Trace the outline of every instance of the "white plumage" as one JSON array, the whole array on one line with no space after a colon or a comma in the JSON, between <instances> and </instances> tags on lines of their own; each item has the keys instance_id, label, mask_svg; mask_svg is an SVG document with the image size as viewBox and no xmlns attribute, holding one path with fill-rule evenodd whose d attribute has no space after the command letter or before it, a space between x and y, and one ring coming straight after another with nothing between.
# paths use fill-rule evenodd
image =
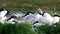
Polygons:
<instances>
[{"instance_id":1,"label":"white plumage","mask_svg":"<svg viewBox=\"0 0 60 34\"><path fill-rule=\"evenodd\" d=\"M45 24L48 24L51 25L56 23L59 22L59 17L56 16L55 17L52 17L49 13L45 13L39 8L39 13L32 14L32 12L29 13L27 13L27 15L24 14L20 12L20 13L13 13L14 16L18 17L16 19L15 18L11 18L10 20L8 20L8 22L14 24L15 22L13 22L14 20L18 22L29 22L30 24L31 22L34 23L35 21L39 21L39 22L33 25L42 25L42 24L45 25ZM5 10L0 12L0 22L5 22L7 20L7 16L6 15L8 11L4 9ZM41 13L40 15L39 13ZM25 15L25 17L23 17ZM21 17L22 19L20 19ZM9 17L10 18L11 16ZM44 14L43 14L44 13ZM42 14L43 14L43 15Z\"/></svg>"},{"instance_id":2,"label":"white plumage","mask_svg":"<svg viewBox=\"0 0 60 34\"><path fill-rule=\"evenodd\" d=\"M5 16L7 13L7 12L4 8L4 11L1 11L0 14L0 22L4 23L7 19L7 17Z\"/></svg>"},{"instance_id":3,"label":"white plumage","mask_svg":"<svg viewBox=\"0 0 60 34\"><path fill-rule=\"evenodd\" d=\"M0 12L0 17L4 17L7 13L7 11L5 10Z\"/></svg>"},{"instance_id":4,"label":"white plumage","mask_svg":"<svg viewBox=\"0 0 60 34\"><path fill-rule=\"evenodd\" d=\"M35 21L39 21L43 16L39 14L36 14L35 19Z\"/></svg>"},{"instance_id":5,"label":"white plumage","mask_svg":"<svg viewBox=\"0 0 60 34\"><path fill-rule=\"evenodd\" d=\"M8 20L8 23L15 24L15 22L13 22L17 19L11 18L12 19Z\"/></svg>"},{"instance_id":6,"label":"white plumage","mask_svg":"<svg viewBox=\"0 0 60 34\"><path fill-rule=\"evenodd\" d=\"M37 27L43 25L47 25L43 23L37 23L33 25L33 26Z\"/></svg>"},{"instance_id":7,"label":"white plumage","mask_svg":"<svg viewBox=\"0 0 60 34\"><path fill-rule=\"evenodd\" d=\"M54 24L59 22L59 17L55 16L54 18L53 16L53 22Z\"/></svg>"},{"instance_id":8,"label":"white plumage","mask_svg":"<svg viewBox=\"0 0 60 34\"><path fill-rule=\"evenodd\" d=\"M44 13L43 17L47 20L50 25L52 24L53 18L50 14L46 13Z\"/></svg>"},{"instance_id":9,"label":"white plumage","mask_svg":"<svg viewBox=\"0 0 60 34\"><path fill-rule=\"evenodd\" d=\"M25 22L33 23L34 22L34 18L35 14L29 13L30 14L24 17L23 16L23 20L27 21Z\"/></svg>"}]
</instances>

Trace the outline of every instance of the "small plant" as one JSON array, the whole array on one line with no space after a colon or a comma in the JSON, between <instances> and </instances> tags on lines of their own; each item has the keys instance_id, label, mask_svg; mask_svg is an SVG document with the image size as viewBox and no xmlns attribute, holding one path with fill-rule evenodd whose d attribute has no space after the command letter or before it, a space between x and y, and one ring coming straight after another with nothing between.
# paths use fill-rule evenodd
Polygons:
<instances>
[{"instance_id":1,"label":"small plant","mask_svg":"<svg viewBox=\"0 0 60 34\"><path fill-rule=\"evenodd\" d=\"M23 23L25 24L21 23L11 24L6 24L8 23L4 24L0 24L0 34L35 34L35 32L31 30L32 28L31 24L27 24Z\"/></svg>"},{"instance_id":2,"label":"small plant","mask_svg":"<svg viewBox=\"0 0 60 34\"><path fill-rule=\"evenodd\" d=\"M0 22L0 34L60 34L60 23L55 24L51 25L44 25L37 27L37 31L30 30L32 29L32 24L22 23L9 24L8 23L4 24L1 24Z\"/></svg>"},{"instance_id":3,"label":"small plant","mask_svg":"<svg viewBox=\"0 0 60 34\"><path fill-rule=\"evenodd\" d=\"M51 26L47 25L41 26L37 28L38 32L38 34L42 33L45 34L60 34L60 24L58 22L57 24L49 25Z\"/></svg>"}]
</instances>

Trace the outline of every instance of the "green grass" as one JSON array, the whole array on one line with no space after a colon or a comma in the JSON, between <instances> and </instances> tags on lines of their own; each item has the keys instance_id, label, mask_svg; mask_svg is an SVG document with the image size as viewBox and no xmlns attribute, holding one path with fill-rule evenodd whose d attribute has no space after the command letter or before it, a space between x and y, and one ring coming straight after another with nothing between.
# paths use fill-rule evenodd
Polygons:
<instances>
[{"instance_id":1,"label":"green grass","mask_svg":"<svg viewBox=\"0 0 60 34\"><path fill-rule=\"evenodd\" d=\"M56 7L60 8L60 0L0 0L0 8L5 8L9 10L13 10L12 9L16 11L18 10L24 12L33 10L31 11L34 11L39 7L43 9L49 9L55 7Z\"/></svg>"},{"instance_id":2,"label":"green grass","mask_svg":"<svg viewBox=\"0 0 60 34\"><path fill-rule=\"evenodd\" d=\"M32 29L32 24L22 23L10 24L5 23L7 24L1 24L0 22L0 34L60 34L60 21L59 23L51 25L45 25L37 27L37 30L34 31L30 29ZM56 25L56 26L55 27L55 25Z\"/></svg>"},{"instance_id":3,"label":"green grass","mask_svg":"<svg viewBox=\"0 0 60 34\"><path fill-rule=\"evenodd\" d=\"M59 23L57 24L55 25L57 26L53 25L49 26L47 25L39 27L38 28L38 33L41 34L39 33L48 34L60 34L60 24Z\"/></svg>"},{"instance_id":4,"label":"green grass","mask_svg":"<svg viewBox=\"0 0 60 34\"><path fill-rule=\"evenodd\" d=\"M14 24L9 24L5 23L7 24L0 24L0 34L35 34L35 32L30 29L32 28L31 24L22 24L24 23L18 24L20 23Z\"/></svg>"}]
</instances>

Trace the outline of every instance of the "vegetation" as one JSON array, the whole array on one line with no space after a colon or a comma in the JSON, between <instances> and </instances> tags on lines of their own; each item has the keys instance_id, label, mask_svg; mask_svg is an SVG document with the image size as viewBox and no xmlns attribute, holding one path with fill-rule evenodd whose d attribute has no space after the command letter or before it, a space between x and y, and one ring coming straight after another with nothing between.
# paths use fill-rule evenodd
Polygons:
<instances>
[{"instance_id":1,"label":"vegetation","mask_svg":"<svg viewBox=\"0 0 60 34\"><path fill-rule=\"evenodd\" d=\"M31 30L31 25L29 24L24 24L20 23L22 24L0 24L0 34L35 34L35 32Z\"/></svg>"},{"instance_id":2,"label":"vegetation","mask_svg":"<svg viewBox=\"0 0 60 34\"><path fill-rule=\"evenodd\" d=\"M45 25L45 26L38 27L38 34L42 33L45 34L60 34L60 24L56 24L49 26Z\"/></svg>"},{"instance_id":3,"label":"vegetation","mask_svg":"<svg viewBox=\"0 0 60 34\"><path fill-rule=\"evenodd\" d=\"M35 12L35 10L39 7L43 9L51 9L55 7L56 7L58 8L56 9L60 9L60 0L0 0L0 8L5 8L9 10L21 11L22 12L26 13L27 11L31 11ZM60 10L58 11L59 13Z\"/></svg>"},{"instance_id":4,"label":"vegetation","mask_svg":"<svg viewBox=\"0 0 60 34\"><path fill-rule=\"evenodd\" d=\"M0 0L0 8L5 8L10 11L12 10L19 11L26 13L26 12L31 11L35 12L39 6L40 8L44 9L42 10L47 9L46 13L47 12L51 14L53 14L51 11L51 9L55 8L54 7L58 8L54 11L60 13L60 0ZM36 31L30 30L32 29L32 25L30 24L24 24L22 23L18 24L20 23L13 24L9 24L5 23L7 24L1 24L0 22L0 34L60 34L60 23L51 25L50 26L48 25L41 26L37 27L37 30Z\"/></svg>"},{"instance_id":5,"label":"vegetation","mask_svg":"<svg viewBox=\"0 0 60 34\"><path fill-rule=\"evenodd\" d=\"M45 25L37 27L37 30L33 31L32 29L32 25L30 24L22 23L18 24L20 23L13 24L9 24L5 23L7 24L1 24L0 22L0 34L60 34L60 24L58 23L59 24L55 24L48 26L50 25Z\"/></svg>"}]
</instances>

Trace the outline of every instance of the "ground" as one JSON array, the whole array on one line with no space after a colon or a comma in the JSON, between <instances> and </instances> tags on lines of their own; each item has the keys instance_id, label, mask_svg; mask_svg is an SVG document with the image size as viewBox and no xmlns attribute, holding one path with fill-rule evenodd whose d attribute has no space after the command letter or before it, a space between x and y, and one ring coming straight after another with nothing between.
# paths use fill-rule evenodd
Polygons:
<instances>
[{"instance_id":1,"label":"ground","mask_svg":"<svg viewBox=\"0 0 60 34\"><path fill-rule=\"evenodd\" d=\"M0 0L0 8L5 8L9 10L13 9L14 10L24 11L22 12L26 11L24 12L28 11L35 10L39 7L43 9L51 9L55 7L58 7L56 8L60 9L60 0Z\"/></svg>"}]
</instances>

